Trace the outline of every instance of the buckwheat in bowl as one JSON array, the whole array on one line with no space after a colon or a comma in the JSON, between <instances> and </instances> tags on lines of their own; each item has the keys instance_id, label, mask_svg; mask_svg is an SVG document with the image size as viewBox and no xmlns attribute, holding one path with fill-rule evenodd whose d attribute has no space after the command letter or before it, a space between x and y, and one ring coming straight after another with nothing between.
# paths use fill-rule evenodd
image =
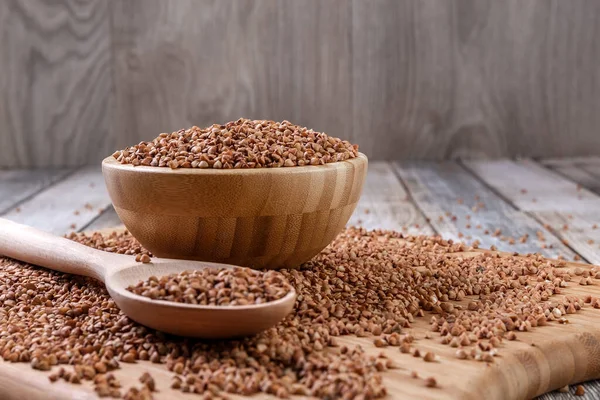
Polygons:
<instances>
[{"instance_id":1,"label":"buckwheat in bowl","mask_svg":"<svg viewBox=\"0 0 600 400\"><path fill-rule=\"evenodd\" d=\"M357 145L287 122L241 119L225 124L161 134L156 138L116 152L102 162L103 172L108 190L119 217L141 244L158 257L200 260L271 269L295 267L308 260L325 248L347 223L359 200L367 170L367 157L358 151Z\"/></svg>"}]
</instances>

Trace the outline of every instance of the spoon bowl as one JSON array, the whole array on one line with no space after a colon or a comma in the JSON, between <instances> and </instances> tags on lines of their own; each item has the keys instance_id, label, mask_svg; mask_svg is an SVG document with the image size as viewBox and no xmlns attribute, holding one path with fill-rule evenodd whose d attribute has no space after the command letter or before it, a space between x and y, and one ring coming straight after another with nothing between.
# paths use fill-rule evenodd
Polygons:
<instances>
[{"instance_id":1,"label":"spoon bowl","mask_svg":"<svg viewBox=\"0 0 600 400\"><path fill-rule=\"evenodd\" d=\"M280 299L260 304L233 306L203 306L151 299L131 293L126 288L154 275L158 277L190 270L198 270L202 268L220 268L233 266L221 264L153 258L151 263L143 264L139 263L112 270L105 277L105 284L111 296L122 311L132 319L141 324L165 332L182 336L200 337L210 339L239 337L256 334L275 325L292 310L296 295L293 289Z\"/></svg>"},{"instance_id":2,"label":"spoon bowl","mask_svg":"<svg viewBox=\"0 0 600 400\"><path fill-rule=\"evenodd\" d=\"M231 265L183 260L153 258L151 263L144 264L135 261L133 256L110 253L93 249L73 241L46 233L33 228L0 218L0 254L19 260L61 272L92 277L105 283L107 290L119 308L131 319L141 324L157 330L176 335L212 339L222 339L246 336L256 334L275 325L291 312L297 296L293 289L279 300L254 305L230 306L195 305L152 299L137 295L127 290L128 287L153 276L159 277L188 270L199 270L205 268L235 268Z\"/></svg>"}]
</instances>

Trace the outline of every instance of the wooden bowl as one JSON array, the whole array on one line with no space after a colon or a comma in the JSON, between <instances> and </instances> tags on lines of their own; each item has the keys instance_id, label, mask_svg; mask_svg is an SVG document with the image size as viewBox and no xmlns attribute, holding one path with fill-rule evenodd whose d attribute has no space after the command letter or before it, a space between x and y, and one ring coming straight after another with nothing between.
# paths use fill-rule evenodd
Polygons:
<instances>
[{"instance_id":1,"label":"wooden bowl","mask_svg":"<svg viewBox=\"0 0 600 400\"><path fill-rule=\"evenodd\" d=\"M256 268L291 268L309 260L327 246L344 227L354 210L360 197L367 170L367 157L361 153L359 157L346 161L316 166L250 169L177 169L119 164L111 155L102 162L105 181L115 209L123 223L142 245L158 257L218 262Z\"/></svg>"}]
</instances>

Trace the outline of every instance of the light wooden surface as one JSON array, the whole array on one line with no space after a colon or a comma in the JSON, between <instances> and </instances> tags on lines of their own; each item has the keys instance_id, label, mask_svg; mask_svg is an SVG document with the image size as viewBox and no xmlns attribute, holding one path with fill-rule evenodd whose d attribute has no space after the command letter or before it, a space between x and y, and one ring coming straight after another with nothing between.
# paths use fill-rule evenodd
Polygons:
<instances>
[{"instance_id":1,"label":"light wooden surface","mask_svg":"<svg viewBox=\"0 0 600 400\"><path fill-rule=\"evenodd\" d=\"M558 246L555 254L571 257L583 247L571 243L561 246L562 232L544 229L544 223L529 210L520 208L532 203L523 200L513 201L495 188L493 182L487 182L485 177L474 172L470 166L453 163L439 164L430 163L408 164L370 163L364 194L351 221L366 224L371 228L387 225L398 226L419 224L430 217L430 224L424 223L424 234L436 233L449 238L461 231L465 236L461 239L468 242L478 239L508 252L515 251L517 244L520 251L553 250L539 248L544 244L552 243ZM51 385L42 373L31 370L28 365L0 363L0 387L6 389L8 399L67 398L72 386L61 383ZM564 213L566 200L578 202L576 184L557 181L561 190L547 190L546 184L515 179L519 184L516 196L528 199L544 195L546 211L551 209L553 203ZM593 158L569 159L519 162L519 177L535 173L534 181L549 178L556 183L556 176L562 179L571 179L556 170L558 163L563 168L580 169L598 164ZM408 366L385 375L385 381L395 390L407 390L405 397L414 398L412 381L409 375L411 369L435 367L422 374L446 374L453 369L422 362L418 363L408 356L399 360ZM171 375L155 365L140 363L133 366L126 365L119 371L125 382L137 380L142 370L149 370L157 378L159 388L167 389ZM533 231L526 243L511 244L483 234L482 229L476 229L473 218L480 218L480 223L487 222L492 227L502 223L502 236L518 237L519 233ZM79 225L97 229L121 223L111 206L102 215L87 213ZM37 227L49 227L52 220L69 219L74 211L58 207L52 212L39 211L30 222ZM542 396L543 400L594 399L600 392L600 382L585 383L586 395L582 397L553 392ZM552 343L555 358L544 360L541 372L547 371L555 365L563 366L560 372L565 371L565 360L573 360L571 351L578 352L574 346L568 351L556 351L556 343ZM465 363L466 367L460 367L461 376L470 385L477 380L473 376L482 365L477 363ZM573 324L539 331L553 334L556 339L569 338L565 330L585 323L569 318ZM72 187L81 203L85 203L97 195L92 191ZM588 319L590 325L598 325L594 310L586 310L576 318ZM486 389L492 378L486 378L484 390L473 385L474 394L480 393L482 398L488 398ZM474 213L471 207L485 198L486 208ZM33 201L58 184L56 183L43 191L32 196L28 201ZM587 191L585 204L593 204L594 193ZM443 381L450 387L456 387L458 378ZM543 232L545 242L539 241L535 233L538 229ZM523 195L519 181L528 185L527 193ZM434 391L435 398L441 398L447 391ZM440 349L444 362L452 359L452 353L444 355ZM420 346L426 350L431 344L421 339ZM441 213L445 220L440 222L431 217ZM355 343L361 339L344 338L344 343ZM446 211L458 217L455 221L445 215ZM527 348L529 342L523 341L516 345ZM468 398L461 393L455 392L455 398ZM160 392L158 399L172 398ZM471 233L466 228L467 220L471 222ZM585 345L580 334L575 340ZM542 388L545 382L542 378L537 387ZM549 172L540 174L541 165ZM576 374L566 374L568 379L575 378ZM458 197L463 198L463 206L458 203ZM515 368L517 375L526 372ZM597 290L595 285L583 289ZM576 194L565 197L572 189ZM23 385L23 377L27 377L27 385ZM369 348L376 355L380 350ZM589 346L585 351L595 354ZM475 202L475 194L481 199ZM472 220L465 219L468 214ZM471 238L466 240L467 233Z\"/></svg>"},{"instance_id":2,"label":"light wooden surface","mask_svg":"<svg viewBox=\"0 0 600 400\"><path fill-rule=\"evenodd\" d=\"M9 211L11 207L17 207L19 203L24 201L56 182L66 177L73 170L66 168L62 169L18 170L0 170L0 214Z\"/></svg>"},{"instance_id":3,"label":"light wooden surface","mask_svg":"<svg viewBox=\"0 0 600 400\"><path fill-rule=\"evenodd\" d=\"M358 203L367 171L367 158L362 153L356 158L330 164L289 168L238 169L220 170L184 168L177 169L124 165L109 156L102 164L105 181L115 209L122 221L141 244L158 257L217 262L255 268L293 268L312 258L330 243L344 227Z\"/></svg>"},{"instance_id":4,"label":"light wooden surface","mask_svg":"<svg viewBox=\"0 0 600 400\"><path fill-rule=\"evenodd\" d=\"M0 76L0 167L77 165L101 160L115 149L155 137L160 132L246 117L284 119L357 142L371 159L378 159L525 156L568 156L597 154L600 149L599 112L600 74L596 27L600 19L600 3L594 0L450 0L334 0L330 1L222 0L98 0L76 1L7 0L0 2L0 57L3 61Z\"/></svg>"},{"instance_id":5,"label":"light wooden surface","mask_svg":"<svg viewBox=\"0 0 600 400\"><path fill-rule=\"evenodd\" d=\"M514 208L476 179L458 164L448 162L443 164L395 163L396 170L409 189L416 204L429 219L437 232L441 232L445 238L471 243L478 239L482 248L490 248L494 246L501 250L525 253L538 252L547 257L555 258L561 255L572 259L575 254L552 235L545 234L546 244L553 246L544 250L537 238L537 232L544 229L539 223L522 211ZM525 243L521 243L520 239L527 234L528 238Z\"/></svg>"},{"instance_id":6,"label":"light wooden surface","mask_svg":"<svg viewBox=\"0 0 600 400\"><path fill-rule=\"evenodd\" d=\"M383 352L399 367L382 374L391 399L520 399L527 399L567 384L600 377L600 369L597 359L600 342L600 327L597 323L600 311L589 306L579 313L569 315L569 324L563 325L556 323L528 332L519 332L517 341L504 341L500 348L501 354L491 363L458 360L454 354L456 349L441 344L433 333L430 340L425 335L430 331L428 314L423 318L417 318L410 329L404 331L413 335L416 340L414 347L423 352L433 351L439 359L430 363L399 352L397 346L379 350L373 344L373 338L342 337L338 340L340 344L361 346L370 354L375 355ZM0 361L0 377L12 379L23 383L18 389L10 384L2 387L0 378L0 389L11 389L5 393L0 391L5 399L27 398L33 400L61 398L66 390L64 383L49 383L47 373L31 370L28 364L11 364ZM191 395L169 389L172 373L163 365L152 364L147 361L139 361L132 365L122 364L122 368L113 372L125 388L135 384L143 372L150 371L156 382L158 390L154 399L186 399ZM563 291L563 295L600 295L600 287L571 285ZM93 398L90 382L71 387L67 398L80 399ZM439 386L434 389L425 388L422 381L410 377L411 371L415 371L422 377L434 376ZM455 257L468 257L480 254L476 252L454 253ZM251 398L271 398L260 394ZM572 264L570 268L581 267L581 264ZM466 305L468 298L460 304Z\"/></svg>"},{"instance_id":7,"label":"light wooden surface","mask_svg":"<svg viewBox=\"0 0 600 400\"><path fill-rule=\"evenodd\" d=\"M79 228L85 226L89 221L97 216L110 205L110 199L106 190L101 172L97 166L82 167L67 177L34 196L20 203L17 208L13 208L5 214L5 218L24 224L34 226L40 229L54 233L61 234L67 231L75 231Z\"/></svg>"},{"instance_id":8,"label":"light wooden surface","mask_svg":"<svg viewBox=\"0 0 600 400\"><path fill-rule=\"evenodd\" d=\"M480 177L503 196L522 210L536 219L550 229L570 247L591 263L600 264L600 228L600 197L583 187L578 187L576 183L529 160L515 161L502 160L490 162L466 162L467 167Z\"/></svg>"},{"instance_id":9,"label":"light wooden surface","mask_svg":"<svg viewBox=\"0 0 600 400\"><path fill-rule=\"evenodd\" d=\"M597 194L600 194L600 180L598 178L579 166L577 165L571 164L569 165L548 165L549 168L561 175L583 186Z\"/></svg>"},{"instance_id":10,"label":"light wooden surface","mask_svg":"<svg viewBox=\"0 0 600 400\"><path fill-rule=\"evenodd\" d=\"M389 163L370 163L362 194L356 209L349 220L348 225L362 226L368 229L388 229L414 235L423 234L430 235L435 232L422 214L412 202L401 183L395 175L393 169Z\"/></svg>"}]
</instances>

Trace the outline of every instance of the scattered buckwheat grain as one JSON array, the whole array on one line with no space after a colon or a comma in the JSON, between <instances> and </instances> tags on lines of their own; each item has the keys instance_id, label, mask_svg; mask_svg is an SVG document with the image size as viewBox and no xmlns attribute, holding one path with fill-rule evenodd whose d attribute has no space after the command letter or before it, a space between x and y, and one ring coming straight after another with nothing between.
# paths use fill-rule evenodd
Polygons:
<instances>
[{"instance_id":1,"label":"scattered buckwheat grain","mask_svg":"<svg viewBox=\"0 0 600 400\"><path fill-rule=\"evenodd\" d=\"M425 378L425 386L431 388L433 388L437 387L437 382L435 378L433 377L427 377L429 378Z\"/></svg>"},{"instance_id":2,"label":"scattered buckwheat grain","mask_svg":"<svg viewBox=\"0 0 600 400\"><path fill-rule=\"evenodd\" d=\"M155 392L156 388L155 382L152 376L147 372L145 372L139 379L139 381L145 385L151 392Z\"/></svg>"},{"instance_id":3,"label":"scattered buckwheat grain","mask_svg":"<svg viewBox=\"0 0 600 400\"><path fill-rule=\"evenodd\" d=\"M153 398L151 391L146 387L139 389L135 387L131 387L125 394L123 397L124 400L152 400Z\"/></svg>"},{"instance_id":4,"label":"scattered buckwheat grain","mask_svg":"<svg viewBox=\"0 0 600 400\"><path fill-rule=\"evenodd\" d=\"M574 276L565 262L549 261L538 255L504 256L490 252L482 252L470 258L458 258L448 254L468 250L465 245L435 237L404 237L397 232L348 228L317 256L297 269L278 271L299 294L293 312L277 326L253 337L236 340L211 342L171 337L141 326L130 320L117 308L102 285L91 279L69 276L0 257L0 346L0 356L7 361L30 363L33 368L51 371L51 379L72 382L93 381L98 395L119 397L125 391L111 373L123 362L142 360L165 364L175 377L171 387L184 392L196 393L211 392L250 395L262 392L281 397L296 394L320 398L359 397L370 399L383 397L387 392L381 375L388 367L387 360L367 355L360 347L337 346L333 337L352 334L360 336L382 335L381 339L405 353L411 353L412 335L403 332L417 317L428 315L431 333L450 345L471 346L466 358L491 362L496 354L496 341L516 339L515 333L541 329L582 308L585 299L561 295L561 287ZM148 254L129 233L114 233L106 236L73 234L69 238L99 249L131 255ZM461 300L474 304L470 307L454 303L452 308L441 304ZM589 297L590 310L600 306L600 299ZM483 352L477 342L488 350Z\"/></svg>"}]
</instances>

